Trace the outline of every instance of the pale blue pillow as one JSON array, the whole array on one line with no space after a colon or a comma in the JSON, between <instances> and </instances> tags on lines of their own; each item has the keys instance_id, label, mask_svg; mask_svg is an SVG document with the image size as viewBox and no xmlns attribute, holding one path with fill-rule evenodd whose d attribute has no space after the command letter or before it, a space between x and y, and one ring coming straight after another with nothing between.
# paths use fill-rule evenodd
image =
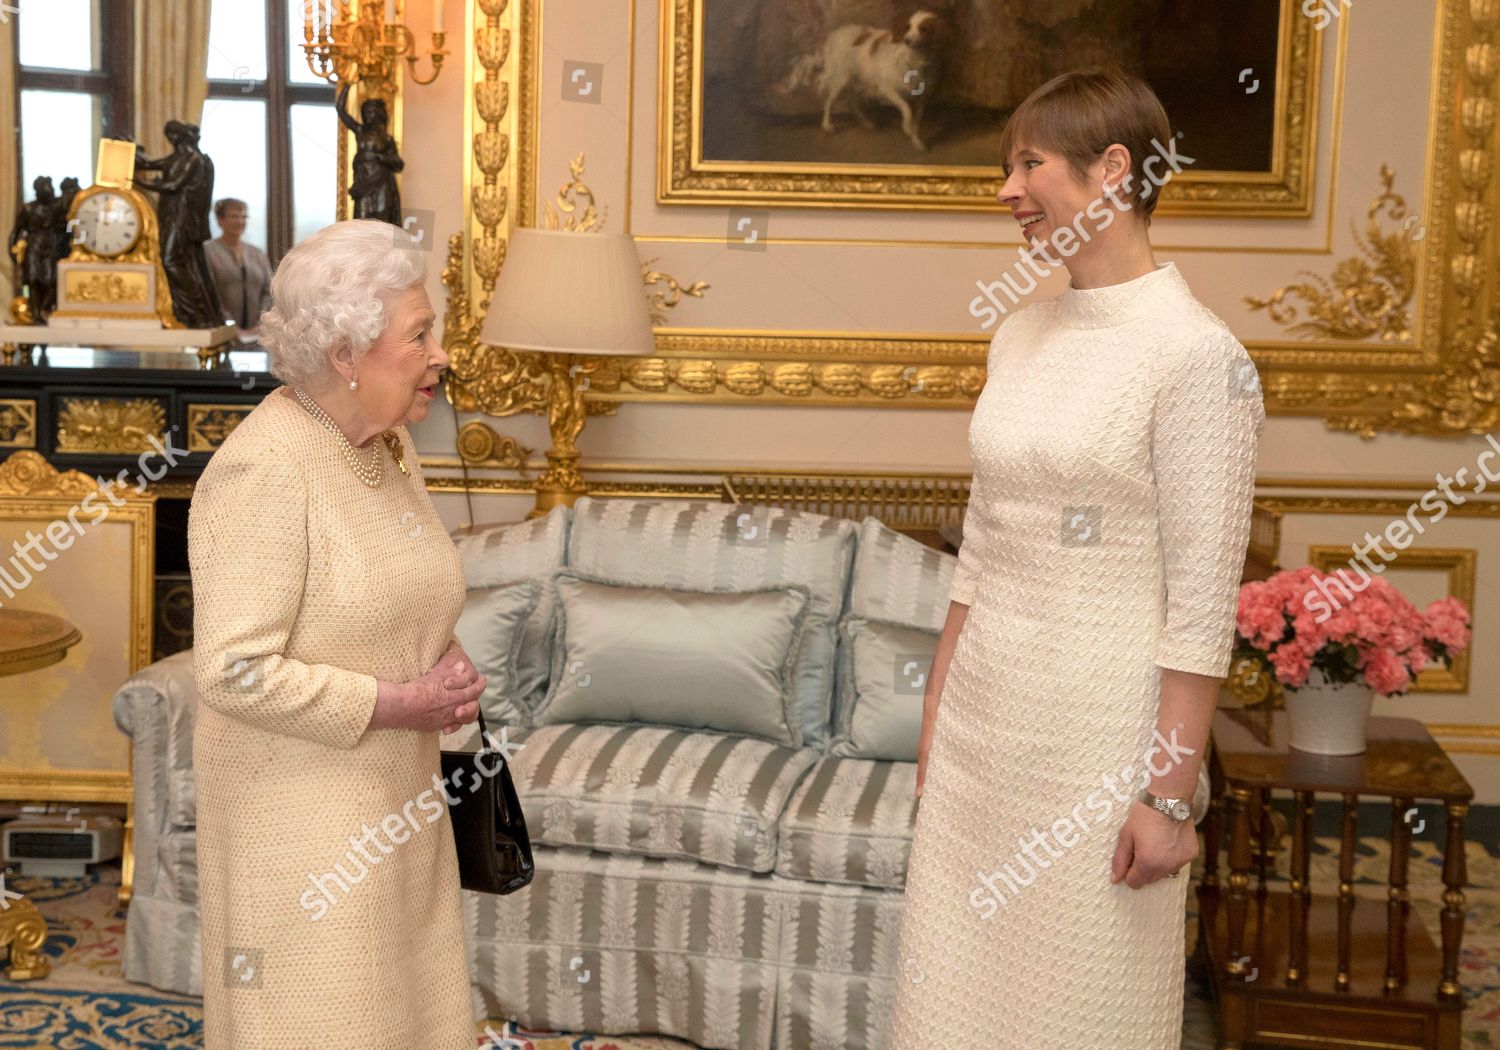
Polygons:
<instances>
[{"instance_id":1,"label":"pale blue pillow","mask_svg":"<svg viewBox=\"0 0 1500 1050\"><path fill-rule=\"evenodd\" d=\"M847 616L841 625L839 725L830 752L839 756L916 762L924 699L940 632Z\"/></svg>"},{"instance_id":2,"label":"pale blue pillow","mask_svg":"<svg viewBox=\"0 0 1500 1050\"><path fill-rule=\"evenodd\" d=\"M453 538L460 555L466 587L470 589L488 589L524 580L536 582L538 598L525 626L523 643L516 659L513 699L520 707L525 724L530 724L531 713L546 692L551 660L551 645L555 621L550 575L564 565L571 509L559 504L542 517L455 531Z\"/></svg>"},{"instance_id":3,"label":"pale blue pillow","mask_svg":"<svg viewBox=\"0 0 1500 1050\"><path fill-rule=\"evenodd\" d=\"M678 726L759 737L796 748L802 744L793 673L810 594L801 586L734 591L706 591L634 586L565 570L553 580L559 613L553 648L553 669L547 696L535 714L537 723L565 722L641 723Z\"/></svg>"},{"instance_id":4,"label":"pale blue pillow","mask_svg":"<svg viewBox=\"0 0 1500 1050\"><path fill-rule=\"evenodd\" d=\"M568 569L638 586L745 592L768 588L803 587L810 595L794 670L796 709L803 746L823 748L829 739L834 685L838 618L843 610L854 553L856 526L855 522L773 506L670 500L598 499L580 496L573 508L567 548Z\"/></svg>"},{"instance_id":5,"label":"pale blue pillow","mask_svg":"<svg viewBox=\"0 0 1500 1050\"><path fill-rule=\"evenodd\" d=\"M521 653L528 623L538 604L541 586L533 581L518 581L494 587L469 590L454 633L472 660L477 671L489 679L479 701L487 724L493 727L502 724L525 725L530 713L523 701Z\"/></svg>"}]
</instances>

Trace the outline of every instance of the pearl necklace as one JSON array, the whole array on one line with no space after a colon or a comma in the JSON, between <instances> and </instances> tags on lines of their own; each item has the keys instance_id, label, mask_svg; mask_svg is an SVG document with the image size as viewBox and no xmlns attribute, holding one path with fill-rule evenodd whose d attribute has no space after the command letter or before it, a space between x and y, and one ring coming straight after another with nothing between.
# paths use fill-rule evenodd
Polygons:
<instances>
[{"instance_id":1,"label":"pearl necklace","mask_svg":"<svg viewBox=\"0 0 1500 1050\"><path fill-rule=\"evenodd\" d=\"M380 451L382 442L378 440L373 442L369 451L369 463L362 462L359 453L328 414L299 388L293 387L295 395L310 414L335 435L344 458L361 482L372 488L378 487L383 479L384 461Z\"/></svg>"}]
</instances>

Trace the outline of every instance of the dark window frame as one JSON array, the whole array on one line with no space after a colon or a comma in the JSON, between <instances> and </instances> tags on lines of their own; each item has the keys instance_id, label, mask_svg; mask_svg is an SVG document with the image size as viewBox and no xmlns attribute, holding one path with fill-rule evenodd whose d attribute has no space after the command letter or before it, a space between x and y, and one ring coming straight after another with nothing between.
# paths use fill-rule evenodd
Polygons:
<instances>
[{"instance_id":1,"label":"dark window frame","mask_svg":"<svg viewBox=\"0 0 1500 1050\"><path fill-rule=\"evenodd\" d=\"M287 0L267 0L267 79L254 81L209 79L206 98L235 100L258 99L266 103L267 149L267 252L274 266L292 246L295 226L290 130L291 106L301 103L332 105L335 90L328 84L291 83L292 62L306 62L302 49L290 47Z\"/></svg>"},{"instance_id":2,"label":"dark window frame","mask_svg":"<svg viewBox=\"0 0 1500 1050\"><path fill-rule=\"evenodd\" d=\"M98 68L90 71L63 70L21 65L18 29L26 12L15 12L14 82L16 86L17 121L14 130L16 155L19 162L13 175L18 203L30 198L32 188L22 185L25 139L19 117L20 95L29 90L60 91L91 95L95 100L101 124L100 136L133 140L134 80L134 21L131 6L96 0L93 6L93 16L98 28ZM94 171L73 173L86 186L93 182Z\"/></svg>"}]
</instances>

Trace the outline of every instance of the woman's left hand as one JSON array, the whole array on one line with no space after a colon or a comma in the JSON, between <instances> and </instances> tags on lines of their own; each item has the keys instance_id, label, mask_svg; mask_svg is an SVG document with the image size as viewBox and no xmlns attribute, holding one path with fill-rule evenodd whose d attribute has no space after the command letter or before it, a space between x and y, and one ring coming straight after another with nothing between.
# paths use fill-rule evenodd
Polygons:
<instances>
[{"instance_id":1,"label":"woman's left hand","mask_svg":"<svg viewBox=\"0 0 1500 1050\"><path fill-rule=\"evenodd\" d=\"M453 638L438 663L444 663L455 664L460 662L470 668L474 668L477 673L477 668L459 641ZM447 734L457 731L465 722L450 724L442 729L442 734Z\"/></svg>"},{"instance_id":2,"label":"woman's left hand","mask_svg":"<svg viewBox=\"0 0 1500 1050\"><path fill-rule=\"evenodd\" d=\"M1138 800L1132 802L1128 817L1120 832L1115 853L1111 865L1111 883L1119 883L1123 879L1130 888L1138 889L1185 868L1198 856L1199 848L1196 826L1191 820L1178 822Z\"/></svg>"}]
</instances>

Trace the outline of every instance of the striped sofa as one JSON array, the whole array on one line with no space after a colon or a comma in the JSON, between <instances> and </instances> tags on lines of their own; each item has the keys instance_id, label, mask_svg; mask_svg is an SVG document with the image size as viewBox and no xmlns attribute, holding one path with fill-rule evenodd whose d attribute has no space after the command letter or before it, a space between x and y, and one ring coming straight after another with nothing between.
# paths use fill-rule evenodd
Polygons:
<instances>
[{"instance_id":1,"label":"striped sofa","mask_svg":"<svg viewBox=\"0 0 1500 1050\"><path fill-rule=\"evenodd\" d=\"M741 592L796 583L810 593L795 675L802 719L801 746L666 725L551 723L535 720L532 697L486 697L486 712L523 746L511 761L538 858L533 885L506 897L464 893L475 1012L542 1028L609 1033L661 1033L719 1050L876 1050L884 1046L897 981L922 977L904 972L896 955L902 896L914 810L915 764L856 757L840 734L840 696L850 676L840 625L855 617L937 632L945 615L954 559L867 518L863 523L788 510L723 503L585 499L540 518L458 536L471 595L518 580L546 581L563 566L641 586ZM191 665L178 653L125 682L115 698L115 721L135 742L135 882L127 927L126 978L183 993L199 993L191 742L194 705ZM550 632L542 625L528 636L522 672L545 675Z\"/></svg>"}]
</instances>

